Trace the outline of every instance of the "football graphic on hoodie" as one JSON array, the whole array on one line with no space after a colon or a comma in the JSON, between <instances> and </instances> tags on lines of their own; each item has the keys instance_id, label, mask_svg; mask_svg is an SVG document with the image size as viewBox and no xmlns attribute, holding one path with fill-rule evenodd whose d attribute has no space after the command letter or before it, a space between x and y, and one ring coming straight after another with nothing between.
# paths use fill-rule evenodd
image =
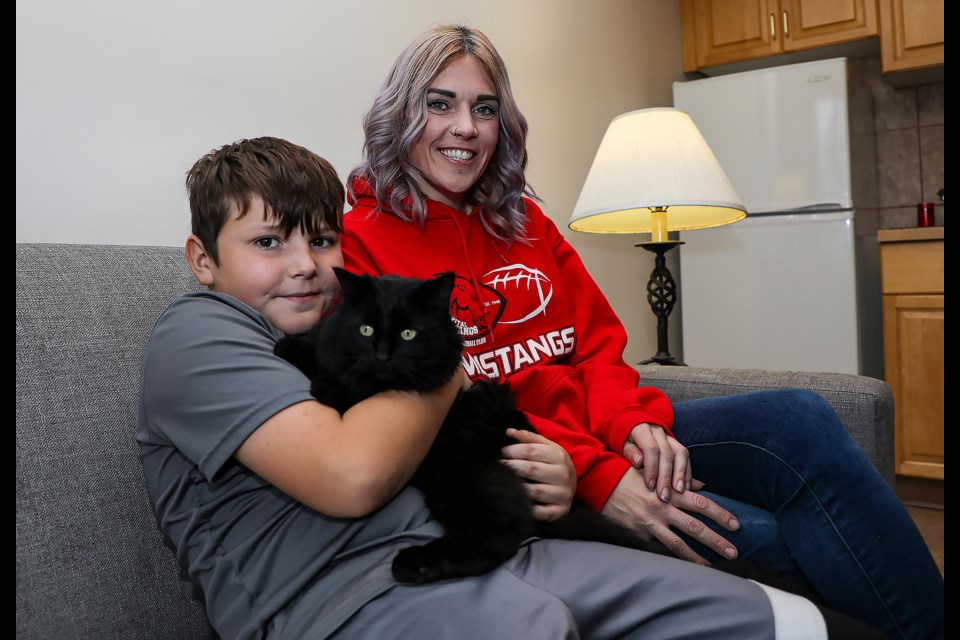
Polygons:
<instances>
[{"instance_id":1,"label":"football graphic on hoodie","mask_svg":"<svg viewBox=\"0 0 960 640\"><path fill-rule=\"evenodd\" d=\"M546 316L546 310L553 293L553 286L549 279L540 271L522 264L514 264L492 270L483 276L483 284L497 292L504 298L503 309L499 317L499 324L520 324L538 315Z\"/></svg>"}]
</instances>

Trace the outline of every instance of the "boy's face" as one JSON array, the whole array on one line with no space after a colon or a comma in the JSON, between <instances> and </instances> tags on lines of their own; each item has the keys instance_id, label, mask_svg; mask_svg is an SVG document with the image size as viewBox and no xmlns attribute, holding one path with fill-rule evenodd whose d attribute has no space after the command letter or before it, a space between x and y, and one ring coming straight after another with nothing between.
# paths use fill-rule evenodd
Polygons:
<instances>
[{"instance_id":1,"label":"boy's face","mask_svg":"<svg viewBox=\"0 0 960 640\"><path fill-rule=\"evenodd\" d=\"M247 214L240 219L237 205L218 235L219 265L207 256L201 269L193 268L201 282L212 290L231 295L261 312L275 327L288 334L300 334L312 328L333 304L341 288L332 267L343 267L339 233L332 230L320 230L317 235L309 236L295 228L288 237L267 214L265 204L259 196L254 196Z\"/></svg>"}]
</instances>

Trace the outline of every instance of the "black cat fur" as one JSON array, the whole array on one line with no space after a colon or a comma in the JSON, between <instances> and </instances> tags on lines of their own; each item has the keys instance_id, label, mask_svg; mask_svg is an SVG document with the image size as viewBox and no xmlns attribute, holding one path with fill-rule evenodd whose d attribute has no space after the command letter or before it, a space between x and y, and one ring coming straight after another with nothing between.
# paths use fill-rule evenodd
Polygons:
<instances>
[{"instance_id":1,"label":"black cat fur","mask_svg":"<svg viewBox=\"0 0 960 640\"><path fill-rule=\"evenodd\" d=\"M506 428L533 430L523 413L517 409L507 385L484 379L458 395L430 451L410 482L424 493L428 508L445 530L445 536L428 544L402 550L393 563L393 573L398 582L419 583L486 573L514 555L523 541L531 537L585 539L649 550L656 546L596 511L583 508L550 523L533 518L531 500L524 488L524 481L501 462L501 449L514 441L506 435ZM320 401L343 412L357 402L386 389L424 392L434 390L449 380L459 365L463 344L448 311L454 275L448 273L427 281L393 276L358 276L337 268L343 297L332 313L309 335L281 338L274 351L296 365L311 378L311 393ZM403 339L402 331L416 331L410 339Z\"/></svg>"},{"instance_id":2,"label":"black cat fur","mask_svg":"<svg viewBox=\"0 0 960 640\"><path fill-rule=\"evenodd\" d=\"M548 523L534 518L531 499L525 491L523 480L501 462L501 449L514 441L505 434L508 427L533 431L524 414L517 409L508 384L483 379L457 396L428 454L410 482L424 494L427 507L445 530L445 535L429 543L402 549L393 560L392 573L400 583L420 584L451 578L485 574L514 555L523 542L532 537L597 541L671 556L675 555L657 540L645 540L633 530L594 510L577 505L568 515ZM311 380L311 393L323 403L342 413L354 404L383 390L432 391L448 381L460 364L462 341L448 311L454 275L447 272L427 281L390 275L372 277L334 268L342 286L342 297L332 313L307 335L281 337L274 351L301 369ZM714 567L819 601L813 590L780 576L772 576L738 561L719 561ZM832 626L847 622L842 615Z\"/></svg>"}]
</instances>

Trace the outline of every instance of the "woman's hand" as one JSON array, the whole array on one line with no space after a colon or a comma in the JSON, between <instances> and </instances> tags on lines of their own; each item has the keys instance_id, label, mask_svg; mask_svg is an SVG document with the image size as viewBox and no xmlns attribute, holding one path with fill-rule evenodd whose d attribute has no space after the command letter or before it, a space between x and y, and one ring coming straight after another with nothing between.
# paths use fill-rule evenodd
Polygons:
<instances>
[{"instance_id":1,"label":"woman's hand","mask_svg":"<svg viewBox=\"0 0 960 640\"><path fill-rule=\"evenodd\" d=\"M669 502L664 502L653 492L648 489L640 472L630 467L626 472L601 512L636 530L645 539L656 538L680 557L701 564L709 564L707 560L692 550L674 530L682 531L722 556L732 559L738 555L735 546L687 512L705 515L727 529L733 531L739 529L739 524L730 512L706 497L691 491L671 494Z\"/></svg>"},{"instance_id":2,"label":"woman's hand","mask_svg":"<svg viewBox=\"0 0 960 640\"><path fill-rule=\"evenodd\" d=\"M673 491L681 494L692 488L696 489L692 475L692 470L687 449L661 427L646 422L635 426L626 439L623 449L623 455L635 468L642 471L645 484L650 491L655 493L664 502L668 502Z\"/></svg>"},{"instance_id":3,"label":"woman's hand","mask_svg":"<svg viewBox=\"0 0 960 640\"><path fill-rule=\"evenodd\" d=\"M572 461L566 451L559 445L531 431L512 429L507 429L507 436L517 440L517 444L508 445L502 449L503 462L527 482L527 492L534 501L533 513L538 520L553 521L567 514L571 507L576 488L576 474Z\"/></svg>"}]
</instances>

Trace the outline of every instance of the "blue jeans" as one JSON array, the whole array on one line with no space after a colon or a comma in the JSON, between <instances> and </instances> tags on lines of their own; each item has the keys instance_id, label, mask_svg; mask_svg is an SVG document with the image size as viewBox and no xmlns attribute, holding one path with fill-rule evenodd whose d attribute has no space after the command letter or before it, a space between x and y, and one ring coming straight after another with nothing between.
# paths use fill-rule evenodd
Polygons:
<instances>
[{"instance_id":1,"label":"blue jeans","mask_svg":"<svg viewBox=\"0 0 960 640\"><path fill-rule=\"evenodd\" d=\"M829 404L814 392L792 388L683 402L675 405L674 436L689 449L694 477L705 483L704 493L732 512L742 524L737 533L724 530L708 519L701 519L737 546L741 557L762 567L801 575L830 607L874 624L895 638L918 640L944 638L944 581L918 530L898 497L852 439ZM701 545L691 543L704 557L714 561L720 557Z\"/></svg>"}]
</instances>

